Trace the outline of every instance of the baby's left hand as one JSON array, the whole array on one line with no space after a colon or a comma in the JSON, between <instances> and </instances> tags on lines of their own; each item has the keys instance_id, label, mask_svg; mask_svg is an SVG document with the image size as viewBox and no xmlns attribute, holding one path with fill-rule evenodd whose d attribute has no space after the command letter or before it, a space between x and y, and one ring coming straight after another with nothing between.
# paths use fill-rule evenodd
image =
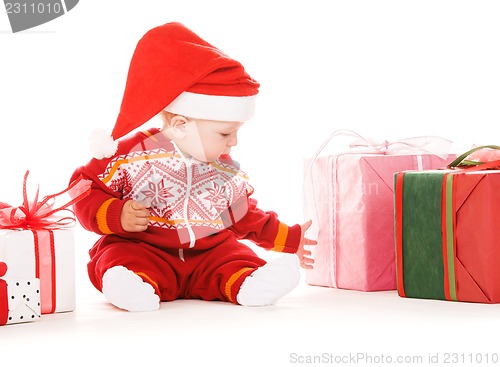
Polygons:
<instances>
[{"instance_id":1,"label":"baby's left hand","mask_svg":"<svg viewBox=\"0 0 500 367\"><path fill-rule=\"evenodd\" d=\"M311 251L305 249L304 246L314 245L318 244L316 240L309 239L305 237L305 233L310 226L311 226L312 222L310 219L309 221L305 223L300 225L302 231L301 236L301 241L298 248L296 254L298 257L300 262L300 266L305 269L312 269L314 261L311 256Z\"/></svg>"}]
</instances>

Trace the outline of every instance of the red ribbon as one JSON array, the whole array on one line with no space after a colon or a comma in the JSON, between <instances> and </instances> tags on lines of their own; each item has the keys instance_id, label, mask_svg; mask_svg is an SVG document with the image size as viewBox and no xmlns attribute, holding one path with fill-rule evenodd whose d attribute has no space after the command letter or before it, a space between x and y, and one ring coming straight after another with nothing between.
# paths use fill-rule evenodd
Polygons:
<instances>
[{"instance_id":1,"label":"red ribbon","mask_svg":"<svg viewBox=\"0 0 500 367\"><path fill-rule=\"evenodd\" d=\"M406 297L404 287L403 274L403 258L402 254L403 246L403 229L402 225L403 221L402 206L402 199L403 191L402 187L403 183L403 179L405 172L399 172L396 174L395 189L396 206L395 211L395 231L396 253L396 262L397 284L397 288L398 294L402 297Z\"/></svg>"},{"instance_id":2,"label":"red ribbon","mask_svg":"<svg viewBox=\"0 0 500 367\"><path fill-rule=\"evenodd\" d=\"M54 313L56 309L56 264L55 247L54 234L52 230L42 231L38 231L32 230L34 238L34 243L36 263L35 275L40 281L40 289L41 311L42 314L47 314Z\"/></svg>"},{"instance_id":3,"label":"red ribbon","mask_svg":"<svg viewBox=\"0 0 500 367\"><path fill-rule=\"evenodd\" d=\"M37 189L34 199L30 202L28 198L26 186L29 170L25 174L23 182L23 204L18 207L13 207L7 204L0 203L0 229L21 229L44 230L59 229L70 226L76 222L74 212L68 208L88 195L90 192L91 180L84 180L82 176L75 180L64 190L55 194L46 196L39 201L39 189ZM55 199L67 193L71 199L62 205L55 207ZM67 216L57 216L61 213L71 213Z\"/></svg>"}]
</instances>

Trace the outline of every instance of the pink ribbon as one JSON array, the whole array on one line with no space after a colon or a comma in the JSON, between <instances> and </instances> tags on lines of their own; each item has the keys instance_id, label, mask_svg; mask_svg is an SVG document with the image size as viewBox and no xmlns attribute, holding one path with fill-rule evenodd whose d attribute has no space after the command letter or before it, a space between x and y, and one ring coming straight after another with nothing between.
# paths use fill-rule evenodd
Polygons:
<instances>
[{"instance_id":1,"label":"pink ribbon","mask_svg":"<svg viewBox=\"0 0 500 367\"><path fill-rule=\"evenodd\" d=\"M324 142L316 152L309 164L304 179L304 188L306 185L305 178L310 176L311 169L314 164L323 150L330 142L334 138L346 137L357 138L351 141L348 145L352 152L356 152L356 149L364 149L363 153L370 152L376 154L401 154L406 152L416 154L421 153L427 153L438 156L443 159L447 158L451 152L451 147L453 143L449 140L436 136L422 136L403 139L391 142L385 140L381 142L370 138L366 138L351 130L341 129L333 132ZM344 150L339 151L344 153Z\"/></svg>"},{"instance_id":2,"label":"pink ribbon","mask_svg":"<svg viewBox=\"0 0 500 367\"><path fill-rule=\"evenodd\" d=\"M355 137L358 138L349 144L350 149L363 148L372 150L376 153L381 154L423 153L427 153L438 156L441 158L447 158L450 153L452 142L449 140L436 136L419 136L393 141L380 141L370 138L366 138L350 130L339 130L338 133Z\"/></svg>"},{"instance_id":3,"label":"pink ribbon","mask_svg":"<svg viewBox=\"0 0 500 367\"><path fill-rule=\"evenodd\" d=\"M340 129L333 132L323 143L316 152L309 163L305 171L303 182L303 208L307 208L307 193L312 193L312 202L316 208L316 203L314 200L314 184L312 181L312 168L325 147L331 143L334 138L338 148L336 153L346 153L382 154L387 155L411 153L412 154L431 154L439 157L445 159L450 155L451 151L452 141L436 136L420 136L403 139L390 142L386 140L380 141L370 138L366 138L359 134L351 130L345 129ZM311 227L312 232L319 233L319 229L316 224L317 220L317 210L315 207L314 213L307 213L306 216L316 216ZM348 143L343 139L349 139Z\"/></svg>"},{"instance_id":4,"label":"pink ribbon","mask_svg":"<svg viewBox=\"0 0 500 367\"><path fill-rule=\"evenodd\" d=\"M59 229L70 226L76 222L74 212L67 208L79 201L89 194L91 181L83 179L81 176L62 191L52 195L48 195L39 201L39 189L37 189L36 195L32 201L28 200L26 185L29 171L25 173L23 184L23 204L17 208L4 203L0 203L0 229L21 229L44 230ZM70 200L55 208L56 199L67 193L72 200ZM58 216L62 213L71 213L67 216Z\"/></svg>"}]
</instances>

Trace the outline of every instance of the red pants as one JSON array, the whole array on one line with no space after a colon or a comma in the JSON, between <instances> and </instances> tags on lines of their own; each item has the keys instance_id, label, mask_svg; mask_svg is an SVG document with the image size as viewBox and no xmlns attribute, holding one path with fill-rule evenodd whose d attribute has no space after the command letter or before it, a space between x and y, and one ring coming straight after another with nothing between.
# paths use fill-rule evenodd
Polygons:
<instances>
[{"instance_id":1,"label":"red pants","mask_svg":"<svg viewBox=\"0 0 500 367\"><path fill-rule=\"evenodd\" d=\"M98 290L102 291L102 277L107 270L114 266L123 266L137 274L153 286L162 301L171 301L177 299L188 299L219 300L237 303L236 296L244 279L259 267L265 264L264 260L258 257L252 249L234 239L228 240L208 250L183 249L183 261L177 249L160 249L145 243L132 242L112 235L112 241L103 241L90 250L91 260L88 264L89 277L93 284Z\"/></svg>"}]
</instances>

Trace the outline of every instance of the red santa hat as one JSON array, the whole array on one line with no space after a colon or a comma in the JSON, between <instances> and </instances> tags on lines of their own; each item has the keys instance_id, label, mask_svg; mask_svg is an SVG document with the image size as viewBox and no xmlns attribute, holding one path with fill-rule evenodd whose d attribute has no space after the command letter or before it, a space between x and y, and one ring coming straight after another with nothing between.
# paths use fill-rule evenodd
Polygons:
<instances>
[{"instance_id":1,"label":"red santa hat","mask_svg":"<svg viewBox=\"0 0 500 367\"><path fill-rule=\"evenodd\" d=\"M137 44L130 65L123 98L119 114L111 135L98 132L91 137L91 149L94 156L98 159L111 156L116 152L118 139L141 126L163 110L193 118L226 121L247 121L253 114L259 84L249 76L241 64L204 40L180 23L168 23L148 31Z\"/></svg>"}]
</instances>

